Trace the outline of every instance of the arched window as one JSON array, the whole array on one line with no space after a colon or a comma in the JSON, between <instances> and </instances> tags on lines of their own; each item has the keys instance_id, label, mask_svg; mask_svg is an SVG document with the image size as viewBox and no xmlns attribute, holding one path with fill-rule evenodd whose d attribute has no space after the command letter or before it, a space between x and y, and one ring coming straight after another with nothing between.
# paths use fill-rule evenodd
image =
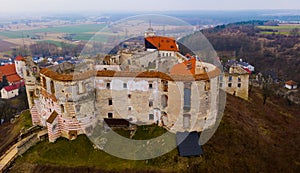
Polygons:
<instances>
[{"instance_id":1,"label":"arched window","mask_svg":"<svg viewBox=\"0 0 300 173\"><path fill-rule=\"evenodd\" d=\"M161 96L161 104L163 108L166 108L168 105L168 96L164 94L164 95Z\"/></svg>"}]
</instances>

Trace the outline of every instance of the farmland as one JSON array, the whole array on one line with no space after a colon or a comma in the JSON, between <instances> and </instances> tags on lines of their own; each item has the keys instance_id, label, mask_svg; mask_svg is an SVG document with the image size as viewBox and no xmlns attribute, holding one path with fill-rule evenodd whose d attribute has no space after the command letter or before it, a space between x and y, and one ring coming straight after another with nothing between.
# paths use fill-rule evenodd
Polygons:
<instances>
[{"instance_id":1,"label":"farmland","mask_svg":"<svg viewBox=\"0 0 300 173\"><path fill-rule=\"evenodd\" d=\"M1 40L0 41L0 52L3 52L10 51L12 47L16 46L17 45Z\"/></svg>"},{"instance_id":2,"label":"farmland","mask_svg":"<svg viewBox=\"0 0 300 173\"><path fill-rule=\"evenodd\" d=\"M91 33L95 33L102 29L105 26L102 24L84 24L82 25L69 26L55 27L51 27L38 29L30 30L10 31L2 31L0 32L0 36L8 38L18 38L29 37L33 37L37 34L42 34L47 37L47 33L55 33L74 34L79 35L84 34L87 32ZM92 35L94 34L90 34L88 35Z\"/></svg>"},{"instance_id":3,"label":"farmland","mask_svg":"<svg viewBox=\"0 0 300 173\"><path fill-rule=\"evenodd\" d=\"M42 28L38 28L27 29L20 27L19 30L10 30L0 31L0 52L5 53L11 51L13 47L21 46L25 45L26 46L41 42L45 42L53 44L57 46L57 47L61 47L63 43L70 45L74 45L81 41L85 42L89 40L99 31L106 26L103 24L79 24L81 25L63 26L52 27ZM102 42L107 40L107 35L103 32L94 37L94 41L100 41Z\"/></svg>"},{"instance_id":4,"label":"farmland","mask_svg":"<svg viewBox=\"0 0 300 173\"><path fill-rule=\"evenodd\" d=\"M282 25L274 26L259 26L256 28L262 29L261 34L271 34L275 33L273 34L289 35L291 30L295 28L296 28L300 29L300 25L298 24L280 24Z\"/></svg>"}]
</instances>

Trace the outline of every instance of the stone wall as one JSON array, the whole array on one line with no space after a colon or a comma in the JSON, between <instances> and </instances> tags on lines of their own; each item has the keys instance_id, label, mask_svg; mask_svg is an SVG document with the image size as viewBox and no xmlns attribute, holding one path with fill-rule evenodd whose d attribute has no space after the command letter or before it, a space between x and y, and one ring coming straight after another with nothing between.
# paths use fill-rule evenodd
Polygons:
<instances>
[{"instance_id":1,"label":"stone wall","mask_svg":"<svg viewBox=\"0 0 300 173\"><path fill-rule=\"evenodd\" d=\"M223 80L222 87L225 88L226 92L232 95L248 100L249 81L249 74L230 74L226 73L223 78ZM231 81L230 79L231 77Z\"/></svg>"}]
</instances>

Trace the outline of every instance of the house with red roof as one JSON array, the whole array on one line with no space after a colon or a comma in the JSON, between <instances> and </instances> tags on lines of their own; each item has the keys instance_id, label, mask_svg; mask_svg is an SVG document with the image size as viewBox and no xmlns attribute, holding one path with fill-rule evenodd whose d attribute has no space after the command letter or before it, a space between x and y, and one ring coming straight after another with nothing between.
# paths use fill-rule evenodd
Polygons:
<instances>
[{"instance_id":1,"label":"house with red roof","mask_svg":"<svg viewBox=\"0 0 300 173\"><path fill-rule=\"evenodd\" d=\"M24 87L25 85L25 84L23 81L21 82L7 86L3 87L1 90L1 98L4 99L9 99L15 97L19 95L19 89L20 87Z\"/></svg>"},{"instance_id":2,"label":"house with red roof","mask_svg":"<svg viewBox=\"0 0 300 173\"><path fill-rule=\"evenodd\" d=\"M174 38L161 36L148 36L150 37L145 37L145 46L146 50L151 52L158 51L158 56L160 57L175 56L175 53L180 51L177 44Z\"/></svg>"},{"instance_id":3,"label":"house with red roof","mask_svg":"<svg viewBox=\"0 0 300 173\"><path fill-rule=\"evenodd\" d=\"M22 80L22 79L17 73L15 64L10 64L8 65L0 66L0 82L2 82L3 75L4 77L5 75L8 82L10 86L11 85L15 83L21 82Z\"/></svg>"},{"instance_id":4,"label":"house with red roof","mask_svg":"<svg viewBox=\"0 0 300 173\"><path fill-rule=\"evenodd\" d=\"M297 83L295 81L291 80L290 80L286 82L285 81L285 86L284 87L291 90L296 89L297 89Z\"/></svg>"}]
</instances>

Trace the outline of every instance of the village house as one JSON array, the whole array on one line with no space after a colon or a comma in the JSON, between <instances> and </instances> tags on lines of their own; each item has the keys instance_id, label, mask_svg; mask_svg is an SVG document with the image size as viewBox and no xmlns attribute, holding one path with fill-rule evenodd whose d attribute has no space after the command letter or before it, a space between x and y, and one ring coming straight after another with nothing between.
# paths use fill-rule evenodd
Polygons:
<instances>
[{"instance_id":1,"label":"village house","mask_svg":"<svg viewBox=\"0 0 300 173\"><path fill-rule=\"evenodd\" d=\"M24 87L24 83L22 78L23 76L23 68L25 68L25 62L23 58L24 57L19 56L17 58L16 56L15 62L14 64L10 64L2 66L0 66L0 82L3 82L3 79L6 78L8 86L4 86L1 90L1 98L4 99L8 99L18 96L19 92L18 92L20 87Z\"/></svg>"},{"instance_id":2,"label":"village house","mask_svg":"<svg viewBox=\"0 0 300 173\"><path fill-rule=\"evenodd\" d=\"M297 89L297 83L295 81L291 80L290 80L286 82L285 83L284 87L290 90Z\"/></svg>"},{"instance_id":3,"label":"village house","mask_svg":"<svg viewBox=\"0 0 300 173\"><path fill-rule=\"evenodd\" d=\"M232 95L248 100L249 82L249 73L245 69L240 66L236 65L231 65L228 71L226 69L224 75L221 75L220 78L220 88L224 89L226 92Z\"/></svg>"},{"instance_id":4,"label":"village house","mask_svg":"<svg viewBox=\"0 0 300 173\"><path fill-rule=\"evenodd\" d=\"M19 95L19 91L20 87L24 87L25 86L24 82L21 82L7 86L3 87L1 90L1 98L4 99L8 99L13 98Z\"/></svg>"},{"instance_id":5,"label":"village house","mask_svg":"<svg viewBox=\"0 0 300 173\"><path fill-rule=\"evenodd\" d=\"M0 66L0 81L2 82L3 77L5 76L7 81L8 81L8 84L11 85L15 83L17 83L21 81L22 81L22 79L18 74L16 70L16 65L14 64L9 64L11 65Z\"/></svg>"},{"instance_id":6,"label":"village house","mask_svg":"<svg viewBox=\"0 0 300 173\"><path fill-rule=\"evenodd\" d=\"M243 68L245 70L250 74L254 72L255 71L255 67L248 63L243 61L241 58L240 61L232 60L228 60L230 61L226 62L224 66L226 67L224 68L228 68L232 66L239 66Z\"/></svg>"}]
</instances>

